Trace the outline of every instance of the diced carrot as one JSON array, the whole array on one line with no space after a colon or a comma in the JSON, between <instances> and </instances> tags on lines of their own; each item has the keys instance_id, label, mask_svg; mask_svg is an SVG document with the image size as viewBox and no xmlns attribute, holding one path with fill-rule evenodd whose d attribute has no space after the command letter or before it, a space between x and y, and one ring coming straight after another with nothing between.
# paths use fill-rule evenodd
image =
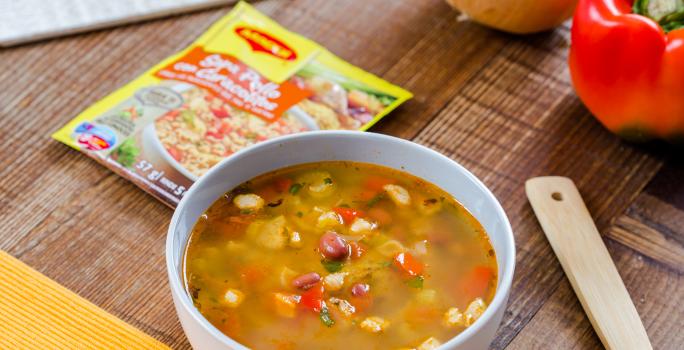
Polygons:
<instances>
[{"instance_id":1,"label":"diced carrot","mask_svg":"<svg viewBox=\"0 0 684 350\"><path fill-rule=\"evenodd\" d=\"M300 296L292 294L277 293L273 293L273 303L276 313L281 316L291 318L296 315L296 307L300 300Z\"/></svg>"},{"instance_id":2,"label":"diced carrot","mask_svg":"<svg viewBox=\"0 0 684 350\"><path fill-rule=\"evenodd\" d=\"M275 187L278 192L281 193L288 191L291 186L293 181L289 178L283 177L284 178L279 178L274 181Z\"/></svg>"},{"instance_id":3,"label":"diced carrot","mask_svg":"<svg viewBox=\"0 0 684 350\"><path fill-rule=\"evenodd\" d=\"M324 288L323 284L319 282L302 294L300 304L306 308L317 312L321 311L323 304L323 296Z\"/></svg>"},{"instance_id":4,"label":"diced carrot","mask_svg":"<svg viewBox=\"0 0 684 350\"><path fill-rule=\"evenodd\" d=\"M385 209L378 207L374 207L368 210L368 216L374 220L379 224L383 226L386 226L392 223L392 216Z\"/></svg>"},{"instance_id":5,"label":"diced carrot","mask_svg":"<svg viewBox=\"0 0 684 350\"><path fill-rule=\"evenodd\" d=\"M354 296L349 300L351 304L355 307L356 311L357 314L365 311L370 309L373 303L373 299L371 295L367 293L367 295L360 297L356 297Z\"/></svg>"},{"instance_id":6,"label":"diced carrot","mask_svg":"<svg viewBox=\"0 0 684 350\"><path fill-rule=\"evenodd\" d=\"M243 267L240 271L240 276L244 283L248 285L252 285L260 283L267 274L267 271L265 267L257 265L250 265Z\"/></svg>"},{"instance_id":7,"label":"diced carrot","mask_svg":"<svg viewBox=\"0 0 684 350\"><path fill-rule=\"evenodd\" d=\"M379 176L368 176L364 182L363 187L369 190L373 191L377 193L382 192L385 185L394 183L395 181L391 179Z\"/></svg>"},{"instance_id":8,"label":"diced carrot","mask_svg":"<svg viewBox=\"0 0 684 350\"><path fill-rule=\"evenodd\" d=\"M228 335L232 337L239 336L242 332L242 324L240 321L240 317L238 313L232 312L227 312L222 316L221 323L216 325L223 333Z\"/></svg>"},{"instance_id":9,"label":"diced carrot","mask_svg":"<svg viewBox=\"0 0 684 350\"><path fill-rule=\"evenodd\" d=\"M423 264L409 253L407 252L401 252L396 255L393 261L396 266L406 273L411 276L416 276L420 275L423 270L424 266Z\"/></svg>"},{"instance_id":10,"label":"diced carrot","mask_svg":"<svg viewBox=\"0 0 684 350\"><path fill-rule=\"evenodd\" d=\"M331 209L338 214L343 218L344 223L348 225L352 223L356 217L362 217L365 215L362 211L350 208L344 207L335 207Z\"/></svg>"},{"instance_id":11,"label":"diced carrot","mask_svg":"<svg viewBox=\"0 0 684 350\"><path fill-rule=\"evenodd\" d=\"M488 287L494 276L494 271L490 267L484 266L476 266L463 280L461 289L468 300L477 297L483 297Z\"/></svg>"},{"instance_id":12,"label":"diced carrot","mask_svg":"<svg viewBox=\"0 0 684 350\"><path fill-rule=\"evenodd\" d=\"M369 201L378 195L380 192L375 191L371 190L363 190L356 196L358 199L358 200L366 202Z\"/></svg>"},{"instance_id":13,"label":"diced carrot","mask_svg":"<svg viewBox=\"0 0 684 350\"><path fill-rule=\"evenodd\" d=\"M351 241L350 240L349 245L351 248L351 256L350 254L351 259L357 259L361 257L362 257L366 250L366 248L364 248L362 244L355 241Z\"/></svg>"},{"instance_id":14,"label":"diced carrot","mask_svg":"<svg viewBox=\"0 0 684 350\"><path fill-rule=\"evenodd\" d=\"M226 122L221 122L219 128L218 126L218 131L223 134L226 135L227 135L232 131L232 127Z\"/></svg>"}]
</instances>

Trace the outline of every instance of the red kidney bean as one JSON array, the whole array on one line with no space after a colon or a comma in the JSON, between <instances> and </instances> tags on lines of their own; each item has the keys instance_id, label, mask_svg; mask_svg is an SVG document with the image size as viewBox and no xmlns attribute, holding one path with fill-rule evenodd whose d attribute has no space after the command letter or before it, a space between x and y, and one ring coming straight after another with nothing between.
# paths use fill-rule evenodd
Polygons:
<instances>
[{"instance_id":1,"label":"red kidney bean","mask_svg":"<svg viewBox=\"0 0 684 350\"><path fill-rule=\"evenodd\" d=\"M357 283L352 286L351 291L352 295L356 297L362 297L366 296L369 292L371 287L367 284Z\"/></svg>"},{"instance_id":2,"label":"red kidney bean","mask_svg":"<svg viewBox=\"0 0 684 350\"><path fill-rule=\"evenodd\" d=\"M299 276L293 279L292 283L296 288L305 289L305 290L310 288L321 280L321 276L315 272L311 272Z\"/></svg>"},{"instance_id":3,"label":"red kidney bean","mask_svg":"<svg viewBox=\"0 0 684 350\"><path fill-rule=\"evenodd\" d=\"M341 236L334 232L329 231L321 236L319 243L319 249L321 253L326 259L333 260L342 260L346 258L350 255L350 248L346 241Z\"/></svg>"}]
</instances>

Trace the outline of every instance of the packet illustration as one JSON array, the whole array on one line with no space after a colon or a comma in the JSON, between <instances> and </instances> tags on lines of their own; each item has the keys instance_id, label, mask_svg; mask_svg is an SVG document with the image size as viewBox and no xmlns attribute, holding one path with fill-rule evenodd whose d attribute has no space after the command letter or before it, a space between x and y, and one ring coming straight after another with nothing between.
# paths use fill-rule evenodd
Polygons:
<instances>
[{"instance_id":1,"label":"packet illustration","mask_svg":"<svg viewBox=\"0 0 684 350\"><path fill-rule=\"evenodd\" d=\"M221 160L244 147L282 135L313 130L365 130L412 96L408 91L389 83L342 60L320 45L288 30L242 1L232 11L212 25L208 30L187 48L167 58L127 84L88 108L51 136L55 139L81 151L102 163L173 208L193 182Z\"/></svg>"}]
</instances>

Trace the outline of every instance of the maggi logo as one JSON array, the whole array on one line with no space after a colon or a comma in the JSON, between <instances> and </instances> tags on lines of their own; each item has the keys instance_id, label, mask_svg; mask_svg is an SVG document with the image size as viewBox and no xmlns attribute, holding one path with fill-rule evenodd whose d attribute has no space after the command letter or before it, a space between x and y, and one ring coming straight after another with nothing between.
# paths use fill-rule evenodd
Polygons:
<instances>
[{"instance_id":1,"label":"maggi logo","mask_svg":"<svg viewBox=\"0 0 684 350\"><path fill-rule=\"evenodd\" d=\"M297 56L294 50L282 42L265 33L258 30L246 27L239 27L234 30L240 37L246 40L253 50L263 52L284 60L295 60Z\"/></svg>"}]
</instances>

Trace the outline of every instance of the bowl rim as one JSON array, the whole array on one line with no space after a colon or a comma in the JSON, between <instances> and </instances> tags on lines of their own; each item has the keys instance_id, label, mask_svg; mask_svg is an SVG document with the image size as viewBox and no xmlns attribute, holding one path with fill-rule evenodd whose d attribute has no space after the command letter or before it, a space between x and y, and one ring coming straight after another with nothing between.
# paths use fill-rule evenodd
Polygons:
<instances>
[{"instance_id":1,"label":"bowl rim","mask_svg":"<svg viewBox=\"0 0 684 350\"><path fill-rule=\"evenodd\" d=\"M173 245L177 226L181 213L201 186L205 178L231 163L238 161L243 157L261 148L271 147L272 145L299 139L315 139L319 137L344 137L377 138L389 143L398 143L410 147L415 147L436 157L445 160L469 179L481 190L488 201L492 202L496 211L496 215L503 223L503 235L506 257L501 268L502 273L493 300L480 318L472 325L442 344L439 348L459 345L471 338L490 322L496 312L501 308L505 309L508 297L512 284L516 261L516 252L515 239L510 222L499 201L484 183L459 163L443 154L423 145L404 139L379 133L343 130L327 131L312 131L281 136L245 148L224 159L197 180L185 194L177 206L172 217L167 233L165 257L169 279L169 285L173 293L178 296L177 300L194 321L221 343L234 349L248 349L248 348L221 332L206 319L192 303L186 291L175 261ZM183 253L187 245L187 240L183 245Z\"/></svg>"}]
</instances>

